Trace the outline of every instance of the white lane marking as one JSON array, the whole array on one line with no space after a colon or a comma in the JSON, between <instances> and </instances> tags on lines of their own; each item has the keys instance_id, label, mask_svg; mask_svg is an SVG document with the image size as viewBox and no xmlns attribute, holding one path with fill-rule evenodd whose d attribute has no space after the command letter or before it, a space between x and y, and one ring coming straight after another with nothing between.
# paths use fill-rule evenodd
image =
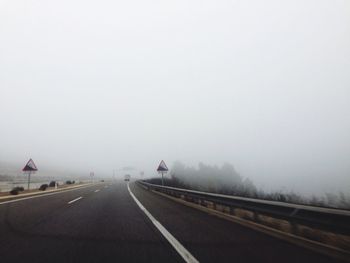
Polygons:
<instances>
[{"instance_id":1,"label":"white lane marking","mask_svg":"<svg viewBox=\"0 0 350 263\"><path fill-rule=\"evenodd\" d=\"M68 192L76 190L83 189L88 187L92 187L94 185L89 185L87 186L79 187L72 189L65 190L53 192L54 193L43 194L27 197L17 199L13 200L5 201L0 203L0 205L6 204L9 203L17 202L26 200L31 199L38 198L46 196L54 195Z\"/></svg>"},{"instance_id":2,"label":"white lane marking","mask_svg":"<svg viewBox=\"0 0 350 263\"><path fill-rule=\"evenodd\" d=\"M97 190L93 191L96 193L100 191L98 188Z\"/></svg>"},{"instance_id":3,"label":"white lane marking","mask_svg":"<svg viewBox=\"0 0 350 263\"><path fill-rule=\"evenodd\" d=\"M84 197L79 197L75 199L68 202L68 204L71 204L83 198Z\"/></svg>"},{"instance_id":4,"label":"white lane marking","mask_svg":"<svg viewBox=\"0 0 350 263\"><path fill-rule=\"evenodd\" d=\"M178 240L160 224L140 202L134 195L131 191L128 182L127 187L129 192L131 196L139 207L147 216L155 226L168 241L184 260L185 262L190 263L199 263L199 262Z\"/></svg>"}]
</instances>

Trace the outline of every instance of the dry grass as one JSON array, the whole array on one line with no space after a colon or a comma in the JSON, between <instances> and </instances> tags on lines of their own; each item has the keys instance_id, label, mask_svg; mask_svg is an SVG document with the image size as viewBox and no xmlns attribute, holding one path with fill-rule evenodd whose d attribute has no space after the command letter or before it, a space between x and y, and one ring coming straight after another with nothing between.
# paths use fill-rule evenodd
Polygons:
<instances>
[{"instance_id":1,"label":"dry grass","mask_svg":"<svg viewBox=\"0 0 350 263\"><path fill-rule=\"evenodd\" d=\"M255 215L254 217L254 212L253 212L246 210L238 208L235 208L233 214L238 217L246 219L253 221L254 221Z\"/></svg>"},{"instance_id":2,"label":"dry grass","mask_svg":"<svg viewBox=\"0 0 350 263\"><path fill-rule=\"evenodd\" d=\"M326 244L346 250L350 251L350 236L338 234L322 230L316 229L302 225L298 225L297 228L297 234L306 238L310 239Z\"/></svg>"},{"instance_id":3,"label":"dry grass","mask_svg":"<svg viewBox=\"0 0 350 263\"><path fill-rule=\"evenodd\" d=\"M214 209L214 203L213 202L204 200L202 203L203 205L210 209Z\"/></svg>"},{"instance_id":4,"label":"dry grass","mask_svg":"<svg viewBox=\"0 0 350 263\"><path fill-rule=\"evenodd\" d=\"M225 213L230 214L231 210L229 206L222 205L218 204L215 204L215 210Z\"/></svg>"},{"instance_id":5,"label":"dry grass","mask_svg":"<svg viewBox=\"0 0 350 263\"><path fill-rule=\"evenodd\" d=\"M293 231L291 223L285 220L279 219L274 218L269 216L259 214L258 217L258 222L270 227L275 228L284 232L291 233Z\"/></svg>"}]
</instances>

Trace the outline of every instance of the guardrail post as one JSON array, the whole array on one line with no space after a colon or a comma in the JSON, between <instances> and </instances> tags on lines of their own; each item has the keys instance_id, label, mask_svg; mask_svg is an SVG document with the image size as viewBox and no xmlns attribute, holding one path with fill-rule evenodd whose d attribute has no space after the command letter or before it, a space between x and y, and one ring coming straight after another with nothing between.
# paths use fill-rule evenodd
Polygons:
<instances>
[{"instance_id":1,"label":"guardrail post","mask_svg":"<svg viewBox=\"0 0 350 263\"><path fill-rule=\"evenodd\" d=\"M298 235L298 225L294 220L290 220L291 230L292 234ZM297 208L293 210L293 211L290 215L291 219L292 218L298 213L299 209Z\"/></svg>"},{"instance_id":2,"label":"guardrail post","mask_svg":"<svg viewBox=\"0 0 350 263\"><path fill-rule=\"evenodd\" d=\"M259 213L256 211L252 212L254 213L253 216L254 223L255 222L259 222Z\"/></svg>"},{"instance_id":3,"label":"guardrail post","mask_svg":"<svg viewBox=\"0 0 350 263\"><path fill-rule=\"evenodd\" d=\"M299 233L298 228L298 224L294 221L290 221L290 226L291 226L290 230L291 228L291 233L295 235L298 235L298 231Z\"/></svg>"}]
</instances>

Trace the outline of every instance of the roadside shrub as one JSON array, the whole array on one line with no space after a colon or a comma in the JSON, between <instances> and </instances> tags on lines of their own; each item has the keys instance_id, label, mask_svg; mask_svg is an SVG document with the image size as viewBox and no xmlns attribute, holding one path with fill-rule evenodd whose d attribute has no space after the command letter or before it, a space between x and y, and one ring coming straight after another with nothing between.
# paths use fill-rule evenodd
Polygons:
<instances>
[{"instance_id":1,"label":"roadside shrub","mask_svg":"<svg viewBox=\"0 0 350 263\"><path fill-rule=\"evenodd\" d=\"M40 190L44 191L48 188L48 184L42 184L39 189Z\"/></svg>"},{"instance_id":2,"label":"roadside shrub","mask_svg":"<svg viewBox=\"0 0 350 263\"><path fill-rule=\"evenodd\" d=\"M75 181L73 180L68 180L64 183L69 184L75 184Z\"/></svg>"},{"instance_id":3,"label":"roadside shrub","mask_svg":"<svg viewBox=\"0 0 350 263\"><path fill-rule=\"evenodd\" d=\"M52 181L49 183L49 187L55 187L56 183L56 181Z\"/></svg>"},{"instance_id":4,"label":"roadside shrub","mask_svg":"<svg viewBox=\"0 0 350 263\"><path fill-rule=\"evenodd\" d=\"M18 190L14 188L14 190L13 188L10 192L11 195L18 195L19 191Z\"/></svg>"},{"instance_id":5,"label":"roadside shrub","mask_svg":"<svg viewBox=\"0 0 350 263\"><path fill-rule=\"evenodd\" d=\"M16 186L18 187L14 187L13 190L17 190L18 192L23 191L24 191L24 187L20 186Z\"/></svg>"}]
</instances>

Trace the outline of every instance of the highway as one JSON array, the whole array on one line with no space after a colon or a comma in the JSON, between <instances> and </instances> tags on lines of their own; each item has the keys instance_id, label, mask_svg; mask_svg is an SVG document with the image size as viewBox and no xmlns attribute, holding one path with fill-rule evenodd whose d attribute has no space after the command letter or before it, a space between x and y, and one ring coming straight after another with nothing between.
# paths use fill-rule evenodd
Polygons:
<instances>
[{"instance_id":1,"label":"highway","mask_svg":"<svg viewBox=\"0 0 350 263\"><path fill-rule=\"evenodd\" d=\"M195 209L183 205L143 189L134 183L130 184L131 194L125 181L116 181L112 183L98 184L63 192L5 203L0 202L0 262L139 262L185 262L184 258L177 252L178 248L169 242L168 238L140 207L137 200L147 211L192 257L193 262L313 262L323 263L339 261L247 228Z\"/></svg>"}]
</instances>

